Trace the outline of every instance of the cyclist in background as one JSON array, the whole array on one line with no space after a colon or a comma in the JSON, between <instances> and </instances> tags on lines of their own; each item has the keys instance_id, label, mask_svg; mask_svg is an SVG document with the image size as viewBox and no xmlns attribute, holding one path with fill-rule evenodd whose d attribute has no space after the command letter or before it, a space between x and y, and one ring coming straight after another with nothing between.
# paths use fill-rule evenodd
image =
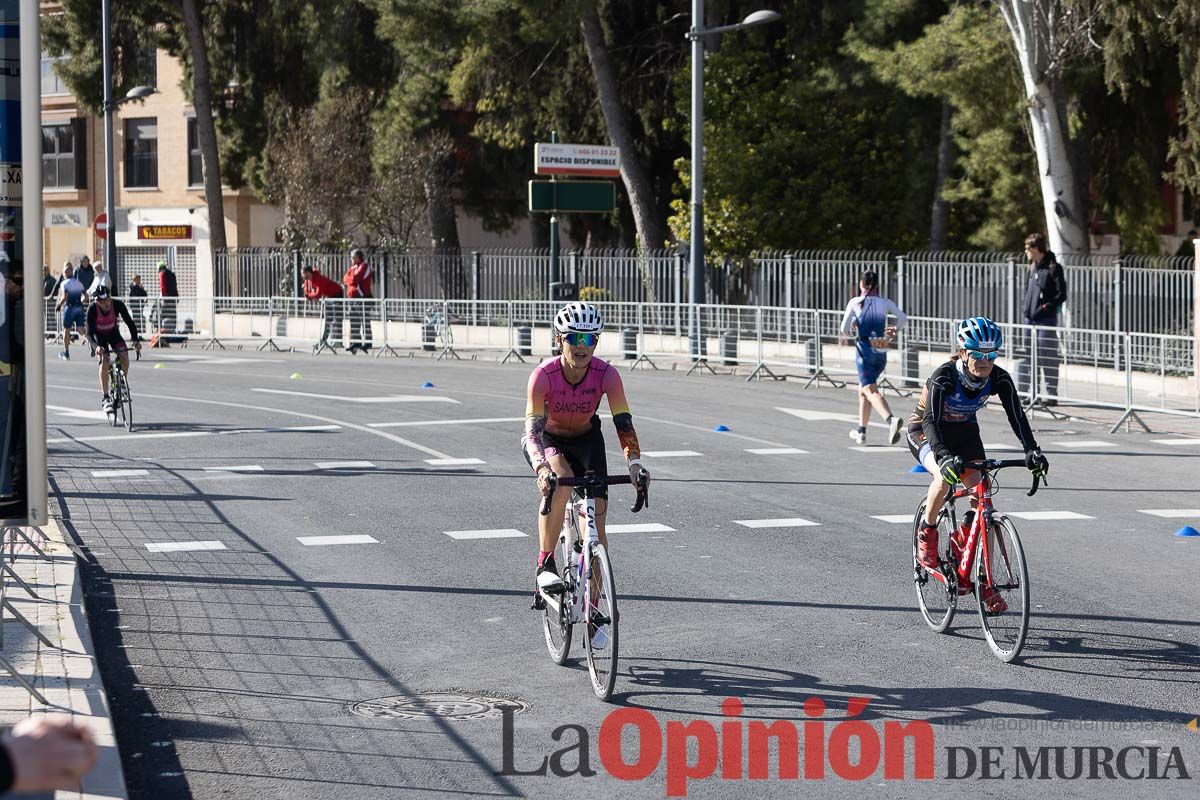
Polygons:
<instances>
[{"instance_id":1,"label":"cyclist in background","mask_svg":"<svg viewBox=\"0 0 1200 800\"><path fill-rule=\"evenodd\" d=\"M128 347L118 328L118 315L123 319L135 343L136 350L140 353L141 345L137 327L124 303L113 299L108 288L101 285L96 291L92 304L88 309L86 327L88 338L99 360L99 377L102 394L102 409L107 413L112 411L113 403L110 394L107 352L110 348L117 354L121 371L128 376L129 369Z\"/></svg>"},{"instance_id":2,"label":"cyclist in background","mask_svg":"<svg viewBox=\"0 0 1200 800\"><path fill-rule=\"evenodd\" d=\"M594 355L604 323L600 312L592 303L570 302L559 311L554 320L554 340L563 355L546 360L534 369L528 383L525 428L521 441L525 458L537 474L537 486L543 498L549 495L553 477L573 477L592 470L598 478L608 476L604 441L597 412L605 394L632 481L649 481L649 473L641 465L639 444L618 370ZM562 486L555 491L549 515L538 515L539 551L536 563L534 609L545 607L540 593L556 594L564 589L553 554L572 489ZM596 526L600 541L607 547L605 531L607 487L595 490Z\"/></svg>"},{"instance_id":3,"label":"cyclist in background","mask_svg":"<svg viewBox=\"0 0 1200 800\"><path fill-rule=\"evenodd\" d=\"M894 416L887 401L878 388L877 381L886 367L888 350L891 341L908 318L894 302L879 295L877 272L865 270L860 281L860 295L849 300L841 325L842 334L849 335L855 332L856 362L859 378L859 425L849 432L849 437L859 445L864 444L872 406L885 419L889 434L889 444L894 445L899 440L902 423L899 417ZM896 326L887 326L889 312L897 318Z\"/></svg>"},{"instance_id":4,"label":"cyclist in background","mask_svg":"<svg viewBox=\"0 0 1200 800\"><path fill-rule=\"evenodd\" d=\"M976 414L994 393L1000 398L1009 422L1025 453L1026 466L1035 474L1046 475L1049 464L1036 442L1010 373L994 364L1003 341L1001 329L986 317L973 317L959 323L956 337L959 348L953 357L933 372L923 390L908 425L908 446L915 458L934 476L928 491L922 530L918 534L918 561L928 569L935 570L939 567L937 518L951 487L960 481L966 487L974 487L981 478L977 470L964 470L963 462L986 459ZM963 546L978 502L972 497L970 510L965 514L961 526L952 536L951 553ZM980 599L990 613L1000 613L1006 608L1003 597L986 586Z\"/></svg>"}]
</instances>

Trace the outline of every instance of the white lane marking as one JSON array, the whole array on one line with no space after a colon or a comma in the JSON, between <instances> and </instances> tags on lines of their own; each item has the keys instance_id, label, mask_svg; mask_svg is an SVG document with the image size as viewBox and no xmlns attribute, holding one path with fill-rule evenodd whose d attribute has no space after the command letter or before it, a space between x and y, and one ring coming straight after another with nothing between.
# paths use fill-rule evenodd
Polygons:
<instances>
[{"instance_id":1,"label":"white lane marking","mask_svg":"<svg viewBox=\"0 0 1200 800\"><path fill-rule=\"evenodd\" d=\"M359 424L304 412L225 401L220 401L173 395L141 393L139 397L144 398L193 403L278 414L282 411L292 416L314 420L375 435L393 442L416 450L434 458L450 458L447 454L424 446L393 434L373 429ZM69 391L88 392L95 391L88 387L48 384L47 388L60 389Z\"/></svg>"},{"instance_id":2,"label":"white lane marking","mask_svg":"<svg viewBox=\"0 0 1200 800\"><path fill-rule=\"evenodd\" d=\"M676 529L660 523L634 523L632 524L610 524L606 526L606 533L643 533L666 532L674 532Z\"/></svg>"},{"instance_id":3,"label":"white lane marking","mask_svg":"<svg viewBox=\"0 0 1200 800\"><path fill-rule=\"evenodd\" d=\"M461 458L444 457L440 458L425 459L425 463L435 466L450 466L477 465L486 464L484 460L476 458Z\"/></svg>"},{"instance_id":4,"label":"white lane marking","mask_svg":"<svg viewBox=\"0 0 1200 800\"><path fill-rule=\"evenodd\" d=\"M264 468L259 465L242 465L238 466L230 466L208 467L203 468L205 472L263 472Z\"/></svg>"},{"instance_id":5,"label":"white lane marking","mask_svg":"<svg viewBox=\"0 0 1200 800\"><path fill-rule=\"evenodd\" d=\"M779 518L777 519L739 520L734 520L735 524L741 525L748 528L769 528L800 527L819 526L820 523L800 518Z\"/></svg>"},{"instance_id":6,"label":"white lane marking","mask_svg":"<svg viewBox=\"0 0 1200 800\"><path fill-rule=\"evenodd\" d=\"M780 448L752 448L746 449L746 452L757 455L774 455L797 454L808 454L809 451L796 448L786 447Z\"/></svg>"},{"instance_id":7,"label":"white lane marking","mask_svg":"<svg viewBox=\"0 0 1200 800\"><path fill-rule=\"evenodd\" d=\"M857 425L859 421L859 415L833 412L816 411L794 408L775 407L777 410L806 421L832 421L849 422ZM868 426L887 429L887 424L880 422L870 422Z\"/></svg>"},{"instance_id":8,"label":"white lane marking","mask_svg":"<svg viewBox=\"0 0 1200 800\"><path fill-rule=\"evenodd\" d=\"M95 470L91 471L91 476L99 478L132 477L149 475L149 471L145 469L111 469L109 470Z\"/></svg>"},{"instance_id":9,"label":"white lane marking","mask_svg":"<svg viewBox=\"0 0 1200 800\"><path fill-rule=\"evenodd\" d=\"M891 446L851 446L848 449L860 452L869 453L894 453L898 452L907 453L911 452L907 447Z\"/></svg>"},{"instance_id":10,"label":"white lane marking","mask_svg":"<svg viewBox=\"0 0 1200 800\"><path fill-rule=\"evenodd\" d=\"M318 426L299 426L276 428L262 428L240 429L224 431L199 431L144 433L75 437L67 437L48 439L46 444L139 439L174 438L185 438L224 435L239 435L265 433L300 432L311 432L341 430L341 425L320 425Z\"/></svg>"},{"instance_id":11,"label":"white lane marking","mask_svg":"<svg viewBox=\"0 0 1200 800\"><path fill-rule=\"evenodd\" d=\"M1070 511L1022 511L1020 512L1008 511L1007 514L1020 519L1037 521L1038 520L1090 520L1095 519L1094 517Z\"/></svg>"},{"instance_id":12,"label":"white lane marking","mask_svg":"<svg viewBox=\"0 0 1200 800\"><path fill-rule=\"evenodd\" d=\"M322 536L296 537L301 544L307 546L341 545L348 544L366 544L379 543L378 540L368 535L326 535Z\"/></svg>"},{"instance_id":13,"label":"white lane marking","mask_svg":"<svg viewBox=\"0 0 1200 800\"><path fill-rule=\"evenodd\" d=\"M525 417L511 417L507 418L489 418L467 419L433 420L370 423L368 427L377 428L444 425L474 424L503 423L523 422Z\"/></svg>"},{"instance_id":14,"label":"white lane marking","mask_svg":"<svg viewBox=\"0 0 1200 800\"><path fill-rule=\"evenodd\" d=\"M1165 439L1153 439L1152 443L1170 446L1200 446L1200 438L1169 438Z\"/></svg>"},{"instance_id":15,"label":"white lane marking","mask_svg":"<svg viewBox=\"0 0 1200 800\"><path fill-rule=\"evenodd\" d=\"M992 450L1015 451L1021 449L1017 446L1006 443L985 443L984 446L985 450Z\"/></svg>"},{"instance_id":16,"label":"white lane marking","mask_svg":"<svg viewBox=\"0 0 1200 800\"><path fill-rule=\"evenodd\" d=\"M457 404L461 401L448 397L432 395L395 395L368 397L354 397L265 388L252 388L251 391L256 392L330 400L342 402L371 404L388 403L414 403L435 402Z\"/></svg>"},{"instance_id":17,"label":"white lane marking","mask_svg":"<svg viewBox=\"0 0 1200 800\"><path fill-rule=\"evenodd\" d=\"M871 518L887 523L899 524L900 523L911 523L914 518L914 514L894 514L892 515L873 515Z\"/></svg>"},{"instance_id":18,"label":"white lane marking","mask_svg":"<svg viewBox=\"0 0 1200 800\"><path fill-rule=\"evenodd\" d=\"M1119 446L1116 443L1098 440L1086 440L1082 441L1068 440L1057 440L1053 444L1068 448L1087 448L1091 447L1100 448L1115 448Z\"/></svg>"},{"instance_id":19,"label":"white lane marking","mask_svg":"<svg viewBox=\"0 0 1200 800\"><path fill-rule=\"evenodd\" d=\"M709 434L714 434L729 438L735 438L772 447L783 447L781 443L729 431L717 432L713 430L711 426L700 426L667 419L639 415L638 419L665 425L670 425Z\"/></svg>"},{"instance_id":20,"label":"white lane marking","mask_svg":"<svg viewBox=\"0 0 1200 800\"><path fill-rule=\"evenodd\" d=\"M190 542L176 542L146 543L146 547L149 552L169 552L202 551L222 550L227 549L223 543L218 541L192 541Z\"/></svg>"},{"instance_id":21,"label":"white lane marking","mask_svg":"<svg viewBox=\"0 0 1200 800\"><path fill-rule=\"evenodd\" d=\"M86 419L99 420L106 420L108 417L107 413L102 410L83 410L48 404L47 403L46 408L54 411L59 415Z\"/></svg>"},{"instance_id":22,"label":"white lane marking","mask_svg":"<svg viewBox=\"0 0 1200 800\"><path fill-rule=\"evenodd\" d=\"M159 361L171 360L172 361L210 365L241 364L272 364L285 363L284 359L263 359L247 357L215 356L180 353L182 354L155 353L152 360Z\"/></svg>"},{"instance_id":23,"label":"white lane marking","mask_svg":"<svg viewBox=\"0 0 1200 800\"><path fill-rule=\"evenodd\" d=\"M479 530L447 531L443 533L448 536L457 540L504 538L527 538L527 534L515 529L496 529L492 530Z\"/></svg>"},{"instance_id":24,"label":"white lane marking","mask_svg":"<svg viewBox=\"0 0 1200 800\"><path fill-rule=\"evenodd\" d=\"M646 457L657 458L680 457L697 457L702 455L701 453L689 450L681 450L677 451L644 451L640 454Z\"/></svg>"},{"instance_id":25,"label":"white lane marking","mask_svg":"<svg viewBox=\"0 0 1200 800\"><path fill-rule=\"evenodd\" d=\"M373 462L367 461L335 461L331 462L315 462L314 464L318 469L325 470L354 469L373 469L377 467Z\"/></svg>"},{"instance_id":26,"label":"white lane marking","mask_svg":"<svg viewBox=\"0 0 1200 800\"><path fill-rule=\"evenodd\" d=\"M1200 509L1144 509L1137 512L1163 518L1179 518L1200 517Z\"/></svg>"}]
</instances>

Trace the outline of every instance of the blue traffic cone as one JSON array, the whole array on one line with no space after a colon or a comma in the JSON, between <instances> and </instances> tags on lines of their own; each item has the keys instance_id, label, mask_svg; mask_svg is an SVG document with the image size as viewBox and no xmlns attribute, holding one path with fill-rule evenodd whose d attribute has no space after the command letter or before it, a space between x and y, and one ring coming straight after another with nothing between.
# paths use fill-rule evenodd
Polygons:
<instances>
[{"instance_id":1,"label":"blue traffic cone","mask_svg":"<svg viewBox=\"0 0 1200 800\"><path fill-rule=\"evenodd\" d=\"M928 471L922 464L917 464L913 466L907 471L911 474L916 474L927 473Z\"/></svg>"},{"instance_id":2,"label":"blue traffic cone","mask_svg":"<svg viewBox=\"0 0 1200 800\"><path fill-rule=\"evenodd\" d=\"M727 426L723 424L719 424L714 428L714 432L729 432L731 429Z\"/></svg>"},{"instance_id":3,"label":"blue traffic cone","mask_svg":"<svg viewBox=\"0 0 1200 800\"><path fill-rule=\"evenodd\" d=\"M435 388L434 384L431 382L425 382L422 386L422 388Z\"/></svg>"},{"instance_id":4,"label":"blue traffic cone","mask_svg":"<svg viewBox=\"0 0 1200 800\"><path fill-rule=\"evenodd\" d=\"M1185 537L1200 537L1200 530L1198 530L1194 527L1190 526L1184 526L1175 532L1174 536Z\"/></svg>"}]
</instances>

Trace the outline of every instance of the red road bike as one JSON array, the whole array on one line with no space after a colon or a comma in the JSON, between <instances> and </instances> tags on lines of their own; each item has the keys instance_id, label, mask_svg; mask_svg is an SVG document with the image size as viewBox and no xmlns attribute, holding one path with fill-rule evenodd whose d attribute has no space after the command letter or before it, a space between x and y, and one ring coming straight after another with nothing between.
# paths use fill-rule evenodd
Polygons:
<instances>
[{"instance_id":1,"label":"red road bike","mask_svg":"<svg viewBox=\"0 0 1200 800\"><path fill-rule=\"evenodd\" d=\"M926 504L923 499L917 509L913 527L913 573L920 610L929 628L939 633L946 631L954 617L960 595L975 593L983 632L992 651L1002 662L1010 662L1018 657L1026 638L1029 618L1029 576L1021 542L1011 518L995 511L991 500L999 488L995 475L1001 468L1026 466L1024 460L987 460L964 462L963 468L981 471L981 479L973 488L957 485L938 515L939 566L937 570L928 570L917 560L917 536L922 528ZM977 510L964 543L954 538L959 526L954 501L973 497L977 502ZM1003 610L989 611L981 599L985 586L1003 599ZM1028 496L1033 496L1046 479L1035 474Z\"/></svg>"}]
</instances>

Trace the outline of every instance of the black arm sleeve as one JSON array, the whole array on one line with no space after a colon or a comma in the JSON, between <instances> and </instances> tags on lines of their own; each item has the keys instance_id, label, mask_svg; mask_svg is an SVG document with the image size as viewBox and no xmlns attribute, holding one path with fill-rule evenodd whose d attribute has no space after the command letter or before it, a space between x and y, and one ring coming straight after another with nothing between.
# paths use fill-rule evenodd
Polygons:
<instances>
[{"instance_id":1,"label":"black arm sleeve","mask_svg":"<svg viewBox=\"0 0 1200 800\"><path fill-rule=\"evenodd\" d=\"M1027 452L1039 448L1022 405L1014 382L1008 372L997 367L993 372L992 383L995 392L999 397L1006 413L1011 427L1021 443L1023 448Z\"/></svg>"},{"instance_id":2,"label":"black arm sleeve","mask_svg":"<svg viewBox=\"0 0 1200 800\"><path fill-rule=\"evenodd\" d=\"M945 398L947 394L953 391L955 380L952 363L949 368L940 368L931 375L927 384L928 403L922 422L922 429L934 455L940 460L949 454L940 431L944 409Z\"/></svg>"},{"instance_id":3,"label":"black arm sleeve","mask_svg":"<svg viewBox=\"0 0 1200 800\"><path fill-rule=\"evenodd\" d=\"M86 315L85 333L88 340L94 349L99 346L96 338L95 323L97 308L97 304L93 303L88 308Z\"/></svg>"},{"instance_id":4,"label":"black arm sleeve","mask_svg":"<svg viewBox=\"0 0 1200 800\"><path fill-rule=\"evenodd\" d=\"M15 781L15 774L13 762L7 746L0 743L0 794L6 793L13 785Z\"/></svg>"},{"instance_id":5,"label":"black arm sleeve","mask_svg":"<svg viewBox=\"0 0 1200 800\"><path fill-rule=\"evenodd\" d=\"M137 327L124 302L117 300L113 300L116 309L127 326L130 332L132 340L136 342L140 341Z\"/></svg>"}]
</instances>

